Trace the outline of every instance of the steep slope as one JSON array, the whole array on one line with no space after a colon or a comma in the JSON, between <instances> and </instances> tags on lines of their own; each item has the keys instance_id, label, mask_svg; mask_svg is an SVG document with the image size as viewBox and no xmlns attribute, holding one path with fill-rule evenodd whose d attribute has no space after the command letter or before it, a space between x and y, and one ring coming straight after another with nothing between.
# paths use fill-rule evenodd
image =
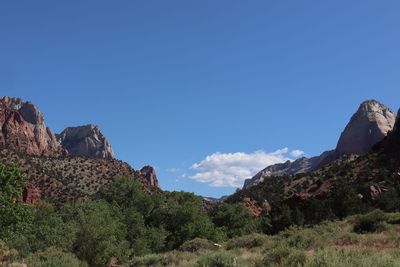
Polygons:
<instances>
[{"instance_id":1,"label":"steep slope","mask_svg":"<svg viewBox=\"0 0 400 267\"><path fill-rule=\"evenodd\" d=\"M26 102L19 98L3 97L0 101L0 124L1 128L0 137L0 145L14 149L18 151L38 156L42 155L51 156L59 156L65 154L65 152L60 145L52 131L45 125L43 116L36 106L29 102Z\"/></svg>"},{"instance_id":2,"label":"steep slope","mask_svg":"<svg viewBox=\"0 0 400 267\"><path fill-rule=\"evenodd\" d=\"M260 183L267 177L287 175L291 175L310 172L322 167L347 154L355 154L362 155L366 153L371 149L373 145L382 140L391 129L392 131L395 121L395 114L387 107L375 100L367 100L362 103L352 117L340 137L335 150L325 152L318 156L310 158L303 157L292 162L290 161L280 164L269 166L257 174L252 178L245 181L243 189L247 189Z\"/></svg>"},{"instance_id":3,"label":"steep slope","mask_svg":"<svg viewBox=\"0 0 400 267\"><path fill-rule=\"evenodd\" d=\"M78 156L96 157L99 158L114 159L114 153L110 144L101 131L98 126L92 125L83 125L85 126L70 127L66 128L61 134L57 135L57 138L61 144L63 148L67 151L69 155Z\"/></svg>"}]
</instances>

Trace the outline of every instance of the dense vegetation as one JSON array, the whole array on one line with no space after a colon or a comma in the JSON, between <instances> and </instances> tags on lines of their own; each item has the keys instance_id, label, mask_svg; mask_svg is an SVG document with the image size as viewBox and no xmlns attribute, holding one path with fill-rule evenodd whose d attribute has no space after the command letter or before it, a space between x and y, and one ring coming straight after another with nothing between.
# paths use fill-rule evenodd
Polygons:
<instances>
[{"instance_id":1,"label":"dense vegetation","mask_svg":"<svg viewBox=\"0 0 400 267\"><path fill-rule=\"evenodd\" d=\"M56 262L54 266L105 266L112 258L120 263L127 263L132 257L153 253L158 253L178 249L187 241L198 238L215 242L221 242L232 236L247 234L257 230L257 220L240 204L222 205L215 209L211 216L202 208L203 200L193 194L181 192L163 193L148 193L143 190L142 185L131 178L122 177L117 179L109 186L105 186L91 199L84 202L70 203L55 207L45 201L35 205L29 205L22 203L19 199L28 178L19 172L15 166L7 166L0 163L0 240L13 252L7 256L0 256L0 262L4 261L4 257L10 260L27 260L34 266L40 266L46 262Z\"/></svg>"}]
</instances>

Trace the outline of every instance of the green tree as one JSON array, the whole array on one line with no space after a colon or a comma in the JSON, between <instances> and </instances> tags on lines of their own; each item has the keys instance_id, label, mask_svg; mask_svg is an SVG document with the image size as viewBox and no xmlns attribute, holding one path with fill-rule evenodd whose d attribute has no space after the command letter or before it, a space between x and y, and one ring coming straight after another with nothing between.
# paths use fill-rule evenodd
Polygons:
<instances>
[{"instance_id":1,"label":"green tree","mask_svg":"<svg viewBox=\"0 0 400 267\"><path fill-rule=\"evenodd\" d=\"M217 206L212 212L212 219L214 223L217 227L223 227L226 232L228 237L231 238L235 236L239 236L251 233L257 231L259 226L257 218L250 213L242 203L234 204L229 204L225 203Z\"/></svg>"},{"instance_id":2,"label":"green tree","mask_svg":"<svg viewBox=\"0 0 400 267\"><path fill-rule=\"evenodd\" d=\"M0 162L0 238L9 241L20 239L27 233L31 230L32 226L33 212L33 208L30 206L19 202L19 199L22 194L28 178L25 174L21 173L16 165L6 165Z\"/></svg>"},{"instance_id":3,"label":"green tree","mask_svg":"<svg viewBox=\"0 0 400 267\"><path fill-rule=\"evenodd\" d=\"M101 200L90 201L74 206L65 207L63 211L64 218L69 220L75 223L77 228L77 236L74 245L75 251L79 258L88 262L90 266L105 266L112 257L116 257L121 262L125 262L129 255L129 246L126 240L127 232L122 212L118 207Z\"/></svg>"}]
</instances>

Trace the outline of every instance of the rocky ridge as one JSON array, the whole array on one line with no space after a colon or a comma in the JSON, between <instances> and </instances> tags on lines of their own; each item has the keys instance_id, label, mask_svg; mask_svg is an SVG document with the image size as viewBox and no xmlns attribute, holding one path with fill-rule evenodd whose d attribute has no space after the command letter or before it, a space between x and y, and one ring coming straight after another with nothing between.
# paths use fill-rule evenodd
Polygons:
<instances>
[{"instance_id":1,"label":"rocky ridge","mask_svg":"<svg viewBox=\"0 0 400 267\"><path fill-rule=\"evenodd\" d=\"M296 160L269 166L250 179L245 180L243 189L247 189L258 184L268 177L274 176L291 175L310 172L322 167L336 160L342 156L348 154L355 154L362 155L366 153L371 149L373 145L382 140L390 130L392 130L395 123L395 113L382 104L375 100L367 100L362 103L352 117L340 137L335 150L327 151L318 156L310 158L304 157Z\"/></svg>"}]
</instances>

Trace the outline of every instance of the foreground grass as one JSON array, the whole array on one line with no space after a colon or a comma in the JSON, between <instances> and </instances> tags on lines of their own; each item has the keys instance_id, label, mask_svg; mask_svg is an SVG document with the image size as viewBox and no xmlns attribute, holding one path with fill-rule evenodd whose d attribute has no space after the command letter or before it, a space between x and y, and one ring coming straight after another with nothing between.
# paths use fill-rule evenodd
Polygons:
<instances>
[{"instance_id":1,"label":"foreground grass","mask_svg":"<svg viewBox=\"0 0 400 267\"><path fill-rule=\"evenodd\" d=\"M168 266L229 267L287 266L322 267L357 267L361 266L370 267L400 267L400 213L385 214L379 211L375 211L367 215L350 217L343 221L328 222L309 228L292 227L277 235L271 236L256 234L230 239L219 248L210 247L205 240L193 240L189 245L183 246L181 250L160 254L154 254L134 258L130 266Z\"/></svg>"}]
</instances>

